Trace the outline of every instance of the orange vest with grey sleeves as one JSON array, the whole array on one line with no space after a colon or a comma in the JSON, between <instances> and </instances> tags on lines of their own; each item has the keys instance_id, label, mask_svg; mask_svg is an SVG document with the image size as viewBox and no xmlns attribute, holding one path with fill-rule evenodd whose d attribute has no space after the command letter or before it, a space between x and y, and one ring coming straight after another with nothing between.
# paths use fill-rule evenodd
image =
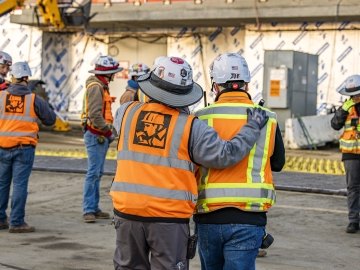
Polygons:
<instances>
[{"instance_id":1,"label":"orange vest with grey sleeves","mask_svg":"<svg viewBox=\"0 0 360 270\"><path fill-rule=\"evenodd\" d=\"M261 134L255 145L250 152L244 159L235 165L224 169L214 169L202 168L198 171L199 191L199 196L197 206L197 213L208 213L222 208L231 207L238 208L244 211L261 212L266 211L275 203L275 192L272 175L270 162L270 158L273 153L277 123L276 116L273 112L266 110L269 119L265 127L261 129ZM199 111L195 114L203 121L214 128L222 139L229 140L247 123L247 109L257 106L251 101L245 92L234 91L221 94L218 101L214 104Z\"/></svg>"},{"instance_id":2,"label":"orange vest with grey sleeves","mask_svg":"<svg viewBox=\"0 0 360 270\"><path fill-rule=\"evenodd\" d=\"M112 114L111 105L113 102L108 89L103 88L103 87L100 83L96 82L91 82L87 87L83 101L83 110L81 118L83 122L85 122L92 128L96 130L99 130L89 121L88 114L88 101L87 94L86 92L89 91L89 88L95 85L97 85L102 89L103 93L103 99L102 114L106 123L108 124L112 124L113 122L113 118Z\"/></svg>"},{"instance_id":3,"label":"orange vest with grey sleeves","mask_svg":"<svg viewBox=\"0 0 360 270\"><path fill-rule=\"evenodd\" d=\"M194 211L197 198L197 187L195 175L195 166L191 160L188 151L188 145L192 122L194 117L157 103L150 103L132 102L126 110L122 119L118 149L116 174L110 192L115 210L121 213L131 215L148 218L170 218L187 219L191 217Z\"/></svg>"},{"instance_id":4,"label":"orange vest with grey sleeves","mask_svg":"<svg viewBox=\"0 0 360 270\"><path fill-rule=\"evenodd\" d=\"M341 152L343 153L347 153L360 154L360 122L359 115L357 114L355 106L353 106L349 109L349 113L345 122L344 131L340 138L339 143Z\"/></svg>"},{"instance_id":5,"label":"orange vest with grey sleeves","mask_svg":"<svg viewBox=\"0 0 360 270\"><path fill-rule=\"evenodd\" d=\"M35 94L31 94L20 96L13 95L6 91L0 91L0 148L9 148L21 145L27 145L31 144L36 146L38 139L38 134L39 128L37 122L38 117L37 116L34 109L34 104Z\"/></svg>"}]
</instances>

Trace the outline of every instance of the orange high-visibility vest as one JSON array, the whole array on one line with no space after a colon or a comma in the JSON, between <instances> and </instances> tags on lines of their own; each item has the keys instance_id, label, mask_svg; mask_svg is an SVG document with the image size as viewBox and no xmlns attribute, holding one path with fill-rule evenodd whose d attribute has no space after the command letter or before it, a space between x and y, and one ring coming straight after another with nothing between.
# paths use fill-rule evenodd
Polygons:
<instances>
[{"instance_id":1,"label":"orange high-visibility vest","mask_svg":"<svg viewBox=\"0 0 360 270\"><path fill-rule=\"evenodd\" d=\"M36 146L38 141L38 134L39 128L37 122L38 118L35 112L34 106L35 94L29 94L22 96L11 95L8 91L0 91L0 147L5 148L14 147L18 145L26 145L31 144Z\"/></svg>"},{"instance_id":2,"label":"orange high-visibility vest","mask_svg":"<svg viewBox=\"0 0 360 270\"><path fill-rule=\"evenodd\" d=\"M355 106L353 106L349 109L349 113L347 117L345 122L344 131L340 138L339 143L340 151L343 153L347 153L360 154L360 125L359 116L357 113ZM357 125L352 125L352 123L350 122L352 122Z\"/></svg>"},{"instance_id":3,"label":"orange high-visibility vest","mask_svg":"<svg viewBox=\"0 0 360 270\"><path fill-rule=\"evenodd\" d=\"M111 109L111 105L113 102L109 92L109 89L103 87L100 83L96 82L91 82L87 87L87 88L84 95L83 104L83 111L81 117L83 123L85 123L95 130L99 130L98 128L93 125L90 121L88 117L88 105L87 90L88 92L91 86L97 85L102 89L103 93L103 99L102 114L104 119L107 124L113 124L113 117Z\"/></svg>"},{"instance_id":4,"label":"orange high-visibility vest","mask_svg":"<svg viewBox=\"0 0 360 270\"><path fill-rule=\"evenodd\" d=\"M195 170L195 165L190 159L188 147L191 125L194 117L180 112L175 109L156 103L149 103L133 102L126 110L122 119L118 147L117 168L110 192L115 210L127 214L143 217L182 218L190 218L194 210L197 198L197 186L194 174Z\"/></svg>"},{"instance_id":5,"label":"orange high-visibility vest","mask_svg":"<svg viewBox=\"0 0 360 270\"><path fill-rule=\"evenodd\" d=\"M273 153L277 123L276 116L273 112L266 110L269 119L265 127L262 128L260 137L248 155L241 161L235 165L224 169L216 169L200 168L198 173L199 191L199 196L197 206L197 213L205 213L228 207L238 208L244 211L266 211L275 203L275 193L270 162L270 158ZM196 113L198 117L216 130L221 138L225 140L229 140L238 133L242 126L247 123L247 109L256 107L245 92L234 91L221 94L218 101L214 104L201 110Z\"/></svg>"}]
</instances>

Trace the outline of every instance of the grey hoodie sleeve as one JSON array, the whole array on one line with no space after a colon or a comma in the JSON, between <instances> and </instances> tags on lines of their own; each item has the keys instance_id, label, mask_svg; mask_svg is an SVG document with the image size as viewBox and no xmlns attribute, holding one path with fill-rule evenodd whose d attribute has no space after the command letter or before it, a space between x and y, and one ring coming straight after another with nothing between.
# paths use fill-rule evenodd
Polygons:
<instances>
[{"instance_id":1,"label":"grey hoodie sleeve","mask_svg":"<svg viewBox=\"0 0 360 270\"><path fill-rule=\"evenodd\" d=\"M36 95L35 96L34 105L34 109L36 114L42 123L43 124L47 126L51 126L51 125L55 124L56 119L56 115L54 111L50 108L49 104L42 98Z\"/></svg>"},{"instance_id":2,"label":"grey hoodie sleeve","mask_svg":"<svg viewBox=\"0 0 360 270\"><path fill-rule=\"evenodd\" d=\"M195 118L193 122L189 147L192 160L198 164L208 168L212 168L221 169L235 164L241 160L250 152L260 135L260 130L258 125L255 121L250 121L245 125L241 129L231 140L227 141L220 138L215 130L199 119Z\"/></svg>"}]
</instances>

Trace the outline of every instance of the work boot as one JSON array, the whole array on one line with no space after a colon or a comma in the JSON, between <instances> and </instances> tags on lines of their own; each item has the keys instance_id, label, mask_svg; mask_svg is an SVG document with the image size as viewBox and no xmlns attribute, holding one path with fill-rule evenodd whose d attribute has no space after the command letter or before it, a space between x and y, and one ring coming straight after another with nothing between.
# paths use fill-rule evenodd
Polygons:
<instances>
[{"instance_id":1,"label":"work boot","mask_svg":"<svg viewBox=\"0 0 360 270\"><path fill-rule=\"evenodd\" d=\"M355 223L351 222L351 224L350 222L346 229L346 233L356 233L359 229L359 223Z\"/></svg>"},{"instance_id":2,"label":"work boot","mask_svg":"<svg viewBox=\"0 0 360 270\"><path fill-rule=\"evenodd\" d=\"M30 233L35 231L35 227L30 226L26 223L21 224L23 225L17 226L10 226L9 231L9 233Z\"/></svg>"},{"instance_id":3,"label":"work boot","mask_svg":"<svg viewBox=\"0 0 360 270\"><path fill-rule=\"evenodd\" d=\"M95 218L98 219L110 219L110 214L106 212L104 212L100 210L99 211L95 213Z\"/></svg>"},{"instance_id":4,"label":"work boot","mask_svg":"<svg viewBox=\"0 0 360 270\"><path fill-rule=\"evenodd\" d=\"M0 222L0 230L5 230L9 228L8 222L6 221L2 222Z\"/></svg>"},{"instance_id":5,"label":"work boot","mask_svg":"<svg viewBox=\"0 0 360 270\"><path fill-rule=\"evenodd\" d=\"M266 251L262 249L260 249L257 255L257 257L265 257L267 255L267 251Z\"/></svg>"},{"instance_id":6,"label":"work boot","mask_svg":"<svg viewBox=\"0 0 360 270\"><path fill-rule=\"evenodd\" d=\"M91 213L87 213L83 215L83 221L86 223L94 223L96 220L95 215Z\"/></svg>"}]
</instances>

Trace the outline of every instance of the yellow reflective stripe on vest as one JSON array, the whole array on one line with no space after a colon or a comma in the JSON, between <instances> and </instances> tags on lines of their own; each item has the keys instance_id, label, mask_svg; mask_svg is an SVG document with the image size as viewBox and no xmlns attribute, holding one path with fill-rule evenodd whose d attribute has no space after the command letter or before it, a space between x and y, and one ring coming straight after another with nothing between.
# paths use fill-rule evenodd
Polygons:
<instances>
[{"instance_id":1,"label":"yellow reflective stripe on vest","mask_svg":"<svg viewBox=\"0 0 360 270\"><path fill-rule=\"evenodd\" d=\"M340 141L339 139L340 149L353 150L360 150L360 144L359 139L357 140L350 140L340 139Z\"/></svg>"},{"instance_id":2,"label":"yellow reflective stripe on vest","mask_svg":"<svg viewBox=\"0 0 360 270\"><path fill-rule=\"evenodd\" d=\"M264 169L267 161L268 155L268 151L269 143L271 135L271 124L276 123L276 117L274 113L268 110L265 111L269 117L268 123L266 126L266 131L262 130L259 138L257 142L250 152L249 155L247 173L247 183L259 183L264 182ZM215 104L210 107L204 109L197 113L198 119L206 121L209 126L213 127L213 119L247 119L247 108L242 107L245 106L249 108L257 107L250 104L244 104L223 103L219 104ZM208 183L209 171L208 169L206 173L202 178L202 183Z\"/></svg>"},{"instance_id":3,"label":"yellow reflective stripe on vest","mask_svg":"<svg viewBox=\"0 0 360 270\"><path fill-rule=\"evenodd\" d=\"M170 199L188 201L192 201L190 202L196 203L197 199L197 196L187 191L177 190L172 190L161 188L153 187L145 185L138 184L113 182L111 189L111 191L115 191L135 193L138 194L149 195L154 197Z\"/></svg>"},{"instance_id":4,"label":"yellow reflective stripe on vest","mask_svg":"<svg viewBox=\"0 0 360 270\"><path fill-rule=\"evenodd\" d=\"M276 114L266 109L265 110L269 118L268 124L262 130L259 138L254 146L251 150L248 156L248 166L246 170L246 183L209 183L209 179L213 170L205 168L201 168L201 183L199 187L199 197L197 207L199 213L205 213L210 211L211 204L234 203L240 203L245 205L243 209L255 211L265 211L264 205L274 205L276 196L273 184L269 184L265 183L265 168L268 160L269 150L273 124L276 124ZM203 109L196 113L199 119L207 123L209 126L214 127L214 120L223 119L235 120L238 119L247 119L247 109L257 107L258 105L233 103L219 103Z\"/></svg>"}]
</instances>

